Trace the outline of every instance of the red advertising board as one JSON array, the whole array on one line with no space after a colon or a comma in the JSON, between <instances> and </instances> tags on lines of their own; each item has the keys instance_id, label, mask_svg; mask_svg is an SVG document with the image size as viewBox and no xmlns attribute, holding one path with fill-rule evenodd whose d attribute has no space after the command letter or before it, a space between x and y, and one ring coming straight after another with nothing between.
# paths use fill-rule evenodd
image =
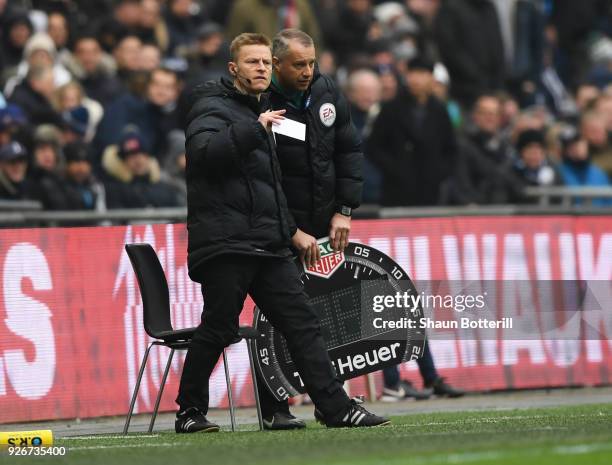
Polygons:
<instances>
[{"instance_id":1,"label":"red advertising board","mask_svg":"<svg viewBox=\"0 0 612 465\"><path fill-rule=\"evenodd\" d=\"M124 248L125 243L147 242L155 246L169 281L173 325L178 328L198 325L202 303L199 286L188 279L186 260L186 231L184 225L144 225L140 226L0 230L0 423L48 419L120 415L126 412L142 356L149 340L143 329L140 293ZM390 255L416 280L596 280L612 283L612 217L472 217L363 221L355 221L351 240L368 244ZM471 390L609 384L612 365L612 308L605 308L600 322L607 338L550 340L544 336L527 340L484 339L474 332L473 339L449 330L430 331L432 352L439 372L455 385ZM242 342L229 348L232 381L238 405L253 405L246 346ZM151 411L167 357L166 348L154 348L144 377L135 411ZM173 363L160 409L173 410L184 353L180 353ZM226 393L222 366L217 367L211 380L211 406L226 406ZM404 376L420 384L414 361L401 366ZM243 324L251 324L253 304L247 301L241 318ZM364 393L364 379L351 380L352 394ZM502 313L529 324L529 315L519 315L504 307Z\"/></svg>"}]
</instances>

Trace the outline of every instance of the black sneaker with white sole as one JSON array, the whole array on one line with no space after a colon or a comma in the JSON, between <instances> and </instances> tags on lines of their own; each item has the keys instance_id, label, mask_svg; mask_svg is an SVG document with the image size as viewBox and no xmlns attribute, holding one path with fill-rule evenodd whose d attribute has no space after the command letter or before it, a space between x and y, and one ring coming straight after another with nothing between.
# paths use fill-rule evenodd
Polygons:
<instances>
[{"instance_id":1,"label":"black sneaker with white sole","mask_svg":"<svg viewBox=\"0 0 612 465\"><path fill-rule=\"evenodd\" d=\"M380 400L383 402L395 402L412 398L419 400L423 400L427 399L431 396L431 392L420 391L414 387L411 382L404 380L400 380L396 386L392 387L384 387Z\"/></svg>"},{"instance_id":2,"label":"black sneaker with white sole","mask_svg":"<svg viewBox=\"0 0 612 465\"><path fill-rule=\"evenodd\" d=\"M175 424L175 429L176 433L214 432L219 431L219 426L207 420L206 416L196 407L191 407L183 411L179 411L177 414Z\"/></svg>"},{"instance_id":3,"label":"black sneaker with white sole","mask_svg":"<svg viewBox=\"0 0 612 465\"><path fill-rule=\"evenodd\" d=\"M361 405L363 401L353 398L345 409L333 418L325 418L319 410L315 409L315 418L319 423L323 424L329 428L354 427L367 427L384 426L391 423L389 419L378 416L368 411Z\"/></svg>"},{"instance_id":4,"label":"black sneaker with white sole","mask_svg":"<svg viewBox=\"0 0 612 465\"><path fill-rule=\"evenodd\" d=\"M305 422L297 418L289 413L281 412L276 412L273 416L263 419L264 429L269 430L281 430L302 429L306 427Z\"/></svg>"}]
</instances>

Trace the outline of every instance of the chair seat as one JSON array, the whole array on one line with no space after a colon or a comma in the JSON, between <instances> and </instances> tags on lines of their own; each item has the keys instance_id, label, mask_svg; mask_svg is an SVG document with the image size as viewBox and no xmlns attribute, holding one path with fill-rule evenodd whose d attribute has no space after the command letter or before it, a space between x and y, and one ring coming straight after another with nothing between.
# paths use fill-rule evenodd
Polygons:
<instances>
[{"instance_id":1,"label":"chair seat","mask_svg":"<svg viewBox=\"0 0 612 465\"><path fill-rule=\"evenodd\" d=\"M156 337L166 342L187 341L192 338L197 328L185 328L183 329L168 331L163 331L156 334Z\"/></svg>"},{"instance_id":2,"label":"chair seat","mask_svg":"<svg viewBox=\"0 0 612 465\"><path fill-rule=\"evenodd\" d=\"M166 342L187 341L192 338L197 328L185 328L183 329L168 331L163 331L156 334L156 337ZM236 343L243 339L258 339L266 336L252 326L241 326L238 331L237 337L232 343Z\"/></svg>"}]
</instances>

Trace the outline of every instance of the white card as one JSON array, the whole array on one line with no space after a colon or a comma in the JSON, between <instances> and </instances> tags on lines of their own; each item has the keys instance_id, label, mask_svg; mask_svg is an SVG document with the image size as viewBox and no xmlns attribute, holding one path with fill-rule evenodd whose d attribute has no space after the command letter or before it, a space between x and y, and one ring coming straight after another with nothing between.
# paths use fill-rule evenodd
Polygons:
<instances>
[{"instance_id":1,"label":"white card","mask_svg":"<svg viewBox=\"0 0 612 465\"><path fill-rule=\"evenodd\" d=\"M272 131L278 134L280 134L303 141L305 141L306 133L306 125L291 119L285 118L278 124L272 124Z\"/></svg>"}]
</instances>

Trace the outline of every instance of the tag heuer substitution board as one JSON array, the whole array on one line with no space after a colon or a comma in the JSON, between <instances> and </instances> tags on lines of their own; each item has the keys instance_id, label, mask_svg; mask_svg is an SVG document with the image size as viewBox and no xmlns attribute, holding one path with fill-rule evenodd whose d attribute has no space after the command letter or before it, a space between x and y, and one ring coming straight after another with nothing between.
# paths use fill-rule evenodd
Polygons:
<instances>
[{"instance_id":1,"label":"tag heuer substitution board","mask_svg":"<svg viewBox=\"0 0 612 465\"><path fill-rule=\"evenodd\" d=\"M398 308L374 311L373 303L391 295L418 294L411 280L398 264L388 256L370 246L351 242L344 252L334 252L328 238L318 240L321 256L316 266L307 268L301 261L296 260L310 302L318 315L329 355L338 376L343 381L409 360L419 358L422 354L425 338L424 331L416 324L397 329L381 328L373 321L377 318L390 321L409 320L419 321L423 314L422 308ZM256 366L267 387L277 399L282 400L305 392L304 386L289 352L284 337L272 327L261 311L256 306L253 325L266 337L252 342L253 354Z\"/></svg>"}]
</instances>

